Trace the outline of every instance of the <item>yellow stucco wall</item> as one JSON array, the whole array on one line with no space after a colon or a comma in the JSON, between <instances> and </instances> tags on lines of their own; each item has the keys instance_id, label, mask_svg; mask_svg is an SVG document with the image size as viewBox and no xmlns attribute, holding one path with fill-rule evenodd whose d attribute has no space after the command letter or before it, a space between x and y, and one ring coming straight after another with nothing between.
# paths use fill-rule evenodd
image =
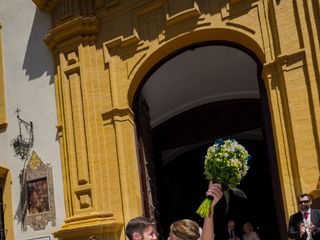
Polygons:
<instances>
[{"instance_id":1,"label":"yellow stucco wall","mask_svg":"<svg viewBox=\"0 0 320 240\"><path fill-rule=\"evenodd\" d=\"M3 65L2 40L2 25L0 21L0 132L5 131L5 130L7 126L6 105L5 102L5 91L4 76Z\"/></svg>"},{"instance_id":2,"label":"yellow stucco wall","mask_svg":"<svg viewBox=\"0 0 320 240\"><path fill-rule=\"evenodd\" d=\"M213 40L226 41L240 45L253 52L263 65L262 74L267 92L273 127L273 133L278 164L280 178L284 210L286 217L296 210L296 195L302 192L311 192L318 188L319 176L319 126L320 122L319 89L319 0L300 1L278 0L207 0L197 1L193 0L177 1L173 0L137 1L102 0L90 1L85 6L80 4L81 1L46 0L33 0L41 9L52 14L53 25L45 40L55 59L55 82L58 117L58 129L64 180L65 202L67 210L66 224L54 235L62 239L85 239L92 234L100 234L101 239L124 239L123 227L130 218L142 214L142 206L139 173L137 161L134 116L131 110L134 95L145 75L162 59L182 48L194 44Z\"/></svg>"},{"instance_id":3,"label":"yellow stucco wall","mask_svg":"<svg viewBox=\"0 0 320 240\"><path fill-rule=\"evenodd\" d=\"M5 226L5 233L6 239L11 240L15 239L14 238L14 227L13 216L12 195L12 180L11 173L8 168L2 165L0 165L0 187L2 188L3 200L3 211Z\"/></svg>"}]
</instances>

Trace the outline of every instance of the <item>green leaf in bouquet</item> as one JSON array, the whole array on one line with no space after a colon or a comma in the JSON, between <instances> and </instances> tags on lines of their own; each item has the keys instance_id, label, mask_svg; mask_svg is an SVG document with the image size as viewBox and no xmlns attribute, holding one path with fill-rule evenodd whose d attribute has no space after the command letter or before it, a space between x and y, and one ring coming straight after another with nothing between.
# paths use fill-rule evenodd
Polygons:
<instances>
[{"instance_id":1,"label":"green leaf in bouquet","mask_svg":"<svg viewBox=\"0 0 320 240\"><path fill-rule=\"evenodd\" d=\"M230 184L228 186L231 191L236 195L243 198L247 198L246 194L240 189L235 186L236 185Z\"/></svg>"}]
</instances>

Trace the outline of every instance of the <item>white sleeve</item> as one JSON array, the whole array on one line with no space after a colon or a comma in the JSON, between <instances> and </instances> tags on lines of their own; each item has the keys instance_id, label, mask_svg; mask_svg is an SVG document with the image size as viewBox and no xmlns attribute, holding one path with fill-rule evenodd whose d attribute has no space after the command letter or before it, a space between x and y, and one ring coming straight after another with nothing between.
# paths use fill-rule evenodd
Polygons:
<instances>
[{"instance_id":1,"label":"white sleeve","mask_svg":"<svg viewBox=\"0 0 320 240\"><path fill-rule=\"evenodd\" d=\"M260 240L260 237L259 236L255 231L254 234L253 240Z\"/></svg>"}]
</instances>

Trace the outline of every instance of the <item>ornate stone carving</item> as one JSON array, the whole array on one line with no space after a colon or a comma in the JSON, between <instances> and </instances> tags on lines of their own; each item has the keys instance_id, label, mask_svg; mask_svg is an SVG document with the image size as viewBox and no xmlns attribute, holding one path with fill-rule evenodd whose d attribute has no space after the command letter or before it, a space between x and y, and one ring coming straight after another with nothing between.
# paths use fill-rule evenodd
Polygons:
<instances>
[{"instance_id":1,"label":"ornate stone carving","mask_svg":"<svg viewBox=\"0 0 320 240\"><path fill-rule=\"evenodd\" d=\"M23 230L26 231L28 224L34 231L44 230L50 221L52 226L56 226L56 215L54 197L54 193L52 171L52 167L48 164L43 163L42 161L34 150L30 159L27 164L25 171L24 169L24 178L22 178L22 182L24 191L26 211L26 216L23 222Z\"/></svg>"},{"instance_id":2,"label":"ornate stone carving","mask_svg":"<svg viewBox=\"0 0 320 240\"><path fill-rule=\"evenodd\" d=\"M179 23L185 21L189 19L198 18L201 14L197 2L193 0L186 1L180 8L178 3L177 5L177 1L168 0L166 3L167 10L166 19L166 27L170 27Z\"/></svg>"}]
</instances>

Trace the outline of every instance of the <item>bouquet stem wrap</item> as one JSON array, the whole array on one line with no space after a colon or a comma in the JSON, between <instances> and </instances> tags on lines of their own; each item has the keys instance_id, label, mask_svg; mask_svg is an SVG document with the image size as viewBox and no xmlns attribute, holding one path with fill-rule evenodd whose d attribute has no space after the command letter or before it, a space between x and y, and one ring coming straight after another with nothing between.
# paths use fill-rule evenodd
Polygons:
<instances>
[{"instance_id":1,"label":"bouquet stem wrap","mask_svg":"<svg viewBox=\"0 0 320 240\"><path fill-rule=\"evenodd\" d=\"M217 183L221 184L223 189L227 207L226 208L226 213L228 212L229 206L229 193L230 189L235 195L246 198L245 193L237 187L242 179L246 174L249 168L248 163L250 156L243 146L234 140L226 140L218 139L213 146L209 147L205 159L205 175L208 180ZM213 196L207 196L200 206L197 210L197 212L200 216L204 218L209 217L213 200Z\"/></svg>"},{"instance_id":2,"label":"bouquet stem wrap","mask_svg":"<svg viewBox=\"0 0 320 240\"><path fill-rule=\"evenodd\" d=\"M213 201L213 200L212 196L210 199L210 197L206 197L206 198L201 204L197 210L197 212L195 212L201 216L201 217L205 218L209 217L211 210L211 205Z\"/></svg>"}]
</instances>

